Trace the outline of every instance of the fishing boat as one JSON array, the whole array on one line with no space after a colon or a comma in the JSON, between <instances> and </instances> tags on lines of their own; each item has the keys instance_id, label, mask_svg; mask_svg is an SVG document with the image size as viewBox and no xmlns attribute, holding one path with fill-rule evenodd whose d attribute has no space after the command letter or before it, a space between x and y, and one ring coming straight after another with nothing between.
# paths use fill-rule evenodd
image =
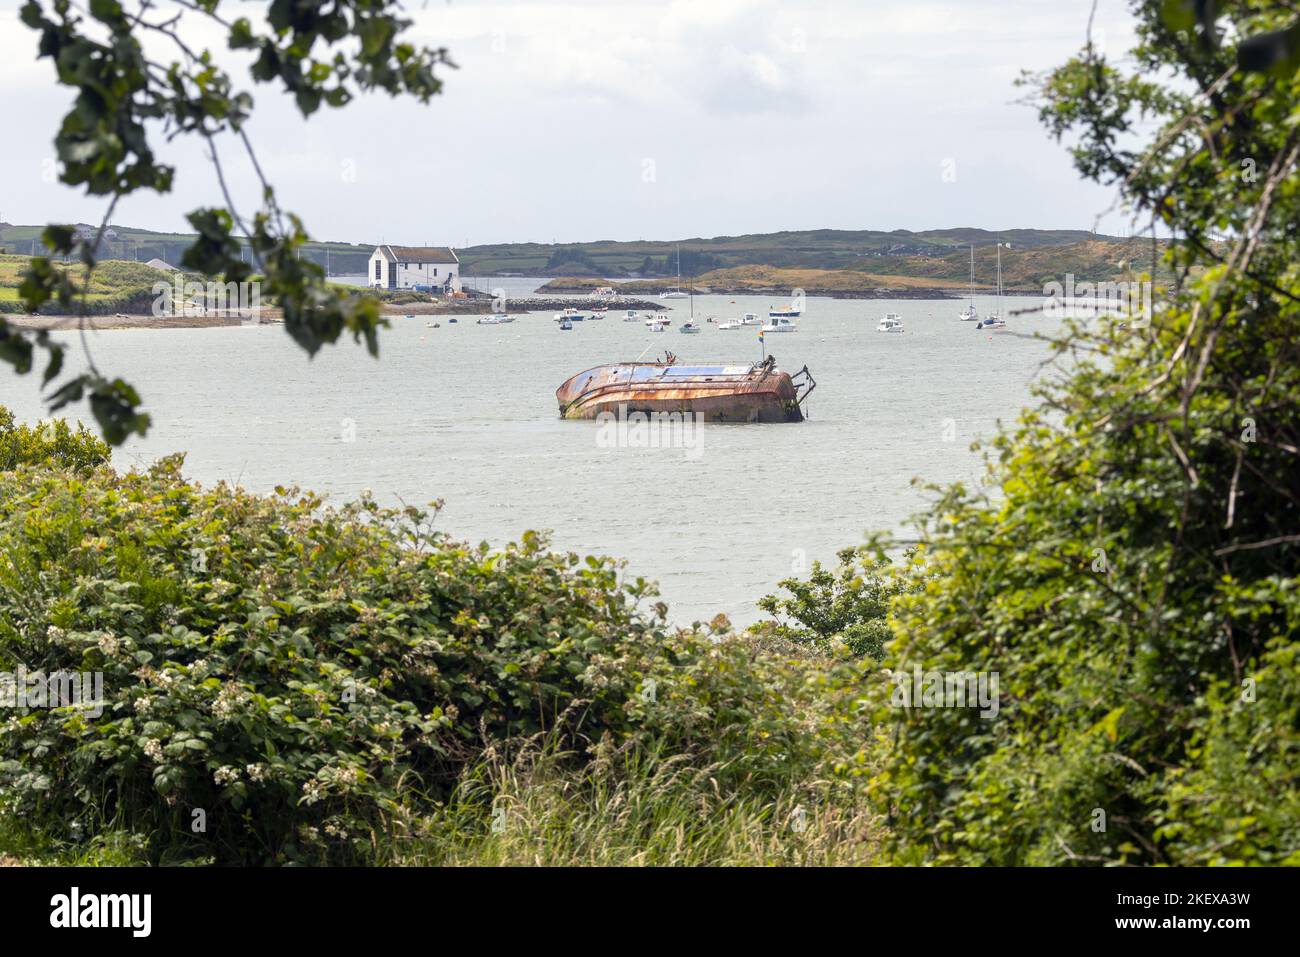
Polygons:
<instances>
[{"instance_id":1,"label":"fishing boat","mask_svg":"<svg viewBox=\"0 0 1300 957\"><path fill-rule=\"evenodd\" d=\"M492 314L488 316L481 317L476 320L477 324L488 325L494 325L515 322L515 317L504 314Z\"/></svg>"},{"instance_id":2,"label":"fishing boat","mask_svg":"<svg viewBox=\"0 0 1300 957\"><path fill-rule=\"evenodd\" d=\"M597 307L593 309L591 315L587 318L590 320L602 320L606 318L607 310L605 307Z\"/></svg>"},{"instance_id":3,"label":"fishing boat","mask_svg":"<svg viewBox=\"0 0 1300 957\"><path fill-rule=\"evenodd\" d=\"M761 327L761 333L765 334L772 333L785 333L796 332L798 329L797 325L792 319L784 317L772 317L769 323Z\"/></svg>"},{"instance_id":4,"label":"fishing boat","mask_svg":"<svg viewBox=\"0 0 1300 957\"><path fill-rule=\"evenodd\" d=\"M679 332L687 334L699 334L703 328L692 319L689 319L679 327Z\"/></svg>"},{"instance_id":5,"label":"fishing boat","mask_svg":"<svg viewBox=\"0 0 1300 957\"><path fill-rule=\"evenodd\" d=\"M877 328L877 332L888 333L900 333L904 332L903 326L900 315L896 313L887 313L880 321Z\"/></svg>"},{"instance_id":6,"label":"fishing boat","mask_svg":"<svg viewBox=\"0 0 1300 957\"><path fill-rule=\"evenodd\" d=\"M635 413L691 413L698 421L721 422L796 422L804 420L803 404L816 384L806 366L793 376L777 368L774 356L752 364L680 365L671 352L662 360L603 365L588 369L570 378L555 391L561 417L571 419L592 419L604 413L623 417Z\"/></svg>"},{"instance_id":7,"label":"fishing boat","mask_svg":"<svg viewBox=\"0 0 1300 957\"><path fill-rule=\"evenodd\" d=\"M718 328L720 331L725 330L733 330L741 328L745 324L739 319L729 319L718 324Z\"/></svg>"},{"instance_id":8,"label":"fishing boat","mask_svg":"<svg viewBox=\"0 0 1300 957\"><path fill-rule=\"evenodd\" d=\"M635 310L630 309L627 310L623 319L624 322L636 322L641 320L641 315Z\"/></svg>"},{"instance_id":9,"label":"fishing boat","mask_svg":"<svg viewBox=\"0 0 1300 957\"><path fill-rule=\"evenodd\" d=\"M665 314L660 313L650 317L645 320L645 325L653 329L671 324L671 319Z\"/></svg>"},{"instance_id":10,"label":"fishing boat","mask_svg":"<svg viewBox=\"0 0 1300 957\"><path fill-rule=\"evenodd\" d=\"M571 322L583 321L585 317L576 309L572 307L567 307L560 313L555 314L553 321L560 322L566 319Z\"/></svg>"},{"instance_id":11,"label":"fishing boat","mask_svg":"<svg viewBox=\"0 0 1300 957\"><path fill-rule=\"evenodd\" d=\"M758 314L752 312L748 312L743 315L741 322L741 325L746 326L755 326L763 324Z\"/></svg>"},{"instance_id":12,"label":"fishing boat","mask_svg":"<svg viewBox=\"0 0 1300 957\"><path fill-rule=\"evenodd\" d=\"M970 250L970 297L968 307L959 316L960 321L979 321L979 316L975 305L974 298L975 282L974 277L974 247L971 243Z\"/></svg>"},{"instance_id":13,"label":"fishing boat","mask_svg":"<svg viewBox=\"0 0 1300 957\"><path fill-rule=\"evenodd\" d=\"M566 316L560 318L559 325L559 329L562 331L569 331L573 329L573 322Z\"/></svg>"}]
</instances>

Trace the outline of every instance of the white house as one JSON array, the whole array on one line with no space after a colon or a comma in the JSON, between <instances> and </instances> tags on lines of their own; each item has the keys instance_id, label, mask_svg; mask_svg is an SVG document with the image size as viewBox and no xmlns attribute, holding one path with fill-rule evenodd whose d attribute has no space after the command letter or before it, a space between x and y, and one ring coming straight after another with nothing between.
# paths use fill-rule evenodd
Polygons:
<instances>
[{"instance_id":1,"label":"white house","mask_svg":"<svg viewBox=\"0 0 1300 957\"><path fill-rule=\"evenodd\" d=\"M437 291L460 291L459 261L453 250L443 247L416 247L381 245L376 248L369 261L368 286L389 289L406 289L421 286Z\"/></svg>"}]
</instances>

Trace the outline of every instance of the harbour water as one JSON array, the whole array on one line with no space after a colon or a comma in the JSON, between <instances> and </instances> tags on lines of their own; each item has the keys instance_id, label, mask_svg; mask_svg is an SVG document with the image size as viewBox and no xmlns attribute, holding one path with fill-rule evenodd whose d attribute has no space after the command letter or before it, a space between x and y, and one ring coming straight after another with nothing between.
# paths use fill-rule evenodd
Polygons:
<instances>
[{"instance_id":1,"label":"harbour water","mask_svg":"<svg viewBox=\"0 0 1300 957\"><path fill-rule=\"evenodd\" d=\"M963 301L810 299L798 333L767 336L766 349L791 373L807 363L819 384L807 403L810 420L793 425L705 425L693 448L610 446L596 422L560 420L553 391L570 375L590 366L674 352L684 362L746 363L762 357L755 327L679 335L690 301L671 301L673 326L658 335L615 314L561 333L550 314L527 314L513 324L479 327L470 316L429 329L430 317L392 318L377 361L349 341L308 360L278 325L176 330L114 330L90 335L97 365L136 384L155 423L147 438L131 440L115 458L126 469L174 451L187 452L186 474L205 483L228 479L256 492L294 483L345 501L365 487L386 502L446 500L439 525L457 538L503 543L530 529L551 529L556 548L626 558L629 574L657 580L674 621L706 620L721 612L740 625L759 617L753 602L814 559L832 562L837 549L860 542L867 530L897 530L927 499L912 479L944 483L978 479L983 466L969 445L1015 417L1050 351L1033 333L1053 334L1055 321L1013 316L1005 333L989 334L957 320ZM25 421L43 418L37 376L0 375L0 401ZM785 304L769 297L701 296L694 299L695 317L725 319ZM905 335L879 334L876 325L887 311L903 316ZM78 366L79 345L69 337L69 369ZM979 299L981 313L993 308L993 299Z\"/></svg>"}]
</instances>

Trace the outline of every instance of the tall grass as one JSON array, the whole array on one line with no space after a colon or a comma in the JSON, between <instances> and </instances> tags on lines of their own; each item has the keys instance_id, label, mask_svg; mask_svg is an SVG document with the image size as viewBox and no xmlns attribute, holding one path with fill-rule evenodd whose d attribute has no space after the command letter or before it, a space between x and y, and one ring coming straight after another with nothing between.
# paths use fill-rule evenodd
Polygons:
<instances>
[{"instance_id":1,"label":"tall grass","mask_svg":"<svg viewBox=\"0 0 1300 957\"><path fill-rule=\"evenodd\" d=\"M693 764L687 757L608 749L594 761L579 768L573 756L546 746L529 745L512 754L496 749L466 773L444 812L428 820L422 834L407 846L393 848L387 863L415 865L518 866L650 866L860 865L877 863L882 825L858 790L827 782L789 780L774 795L761 789L720 787L721 766Z\"/></svg>"}]
</instances>

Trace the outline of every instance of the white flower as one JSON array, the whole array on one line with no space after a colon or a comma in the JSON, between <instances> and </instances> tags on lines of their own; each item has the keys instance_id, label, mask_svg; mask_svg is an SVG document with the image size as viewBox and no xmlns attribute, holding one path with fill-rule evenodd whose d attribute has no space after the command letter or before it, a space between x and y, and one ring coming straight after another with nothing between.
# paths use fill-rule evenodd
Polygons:
<instances>
[{"instance_id":1,"label":"white flower","mask_svg":"<svg viewBox=\"0 0 1300 957\"><path fill-rule=\"evenodd\" d=\"M161 763L163 759L163 751L160 739L149 739L145 744L143 749L146 756L156 763Z\"/></svg>"},{"instance_id":2,"label":"white flower","mask_svg":"<svg viewBox=\"0 0 1300 957\"><path fill-rule=\"evenodd\" d=\"M217 769L214 775L214 780L217 785L223 785L227 783L232 783L239 780L240 774L240 770L232 766L224 766Z\"/></svg>"}]
</instances>

